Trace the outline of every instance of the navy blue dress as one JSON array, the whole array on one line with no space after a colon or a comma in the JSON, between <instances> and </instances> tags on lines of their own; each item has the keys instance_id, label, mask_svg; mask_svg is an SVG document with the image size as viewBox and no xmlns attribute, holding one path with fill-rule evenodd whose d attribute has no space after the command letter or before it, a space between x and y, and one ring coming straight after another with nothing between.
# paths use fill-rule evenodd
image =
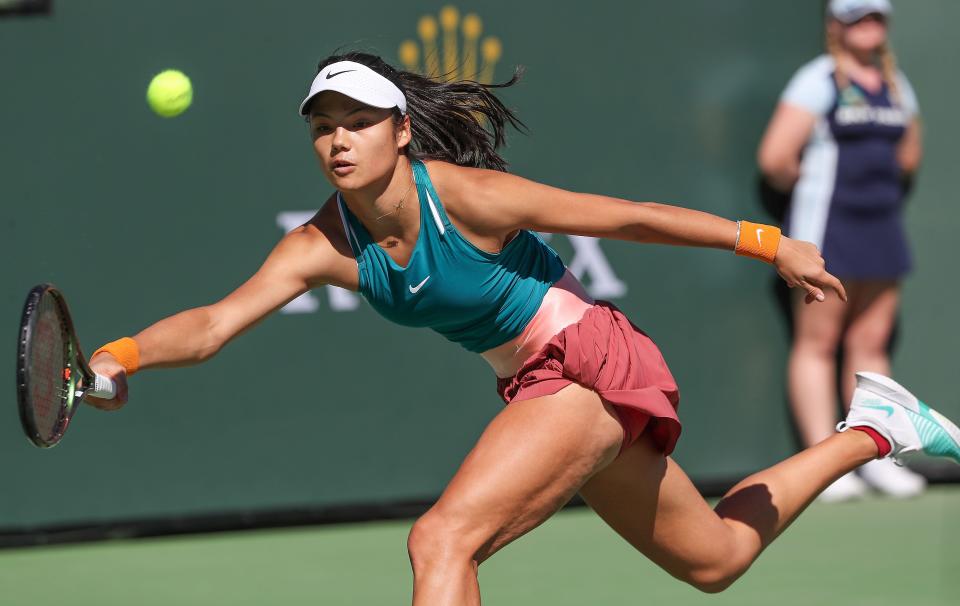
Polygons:
<instances>
[{"instance_id":1,"label":"navy blue dress","mask_svg":"<svg viewBox=\"0 0 960 606\"><path fill-rule=\"evenodd\" d=\"M898 74L898 96L893 95L886 84L874 94L853 82L843 91L837 89L833 57L822 56L801 68L788 85L781 98L783 102L811 111L818 117L813 132L803 152L799 179L794 189L784 228L785 233L793 238L812 242L820 248L829 272L843 279L899 279L911 269L911 257L902 218L904 196L897 156L898 145L917 110L915 94L903 74Z\"/></svg>"}]
</instances>

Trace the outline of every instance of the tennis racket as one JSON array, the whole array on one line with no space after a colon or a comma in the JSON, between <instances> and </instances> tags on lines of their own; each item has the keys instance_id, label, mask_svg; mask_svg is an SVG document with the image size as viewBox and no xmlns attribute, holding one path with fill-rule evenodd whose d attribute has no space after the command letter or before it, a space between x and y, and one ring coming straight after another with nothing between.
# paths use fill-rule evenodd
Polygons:
<instances>
[{"instance_id":1,"label":"tennis racket","mask_svg":"<svg viewBox=\"0 0 960 606\"><path fill-rule=\"evenodd\" d=\"M91 371L81 351L64 296L52 284L42 284L33 288L27 296L22 315L18 340L16 385L19 414L24 431L32 443L41 448L52 448L61 440L82 398L86 395L112 400L116 394L116 386L113 380L96 374Z\"/></svg>"}]
</instances>

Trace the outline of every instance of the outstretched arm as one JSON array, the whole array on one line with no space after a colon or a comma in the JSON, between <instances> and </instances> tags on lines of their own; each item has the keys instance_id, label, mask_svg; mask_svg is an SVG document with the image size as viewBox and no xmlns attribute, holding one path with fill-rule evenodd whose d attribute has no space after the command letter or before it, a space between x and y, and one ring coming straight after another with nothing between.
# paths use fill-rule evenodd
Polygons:
<instances>
[{"instance_id":1,"label":"outstretched arm","mask_svg":"<svg viewBox=\"0 0 960 606\"><path fill-rule=\"evenodd\" d=\"M272 312L307 290L325 282L336 253L324 236L309 224L288 234L277 245L257 272L237 289L218 302L184 311L159 321L133 336L139 359L138 368L173 367L196 364L210 358L232 339L252 327ZM118 397L113 400L87 399L91 404L104 409L120 408L126 400L126 373L124 365L109 352L100 352L91 359L91 367L95 372L113 379L118 383Z\"/></svg>"},{"instance_id":2,"label":"outstretched arm","mask_svg":"<svg viewBox=\"0 0 960 606\"><path fill-rule=\"evenodd\" d=\"M706 247L733 250L737 243L738 224L705 212L651 202L633 202L604 196L571 192L544 185L505 173L475 169L463 169L463 178L456 181L459 214L481 233L508 233L517 229L523 229L627 240L637 242ZM825 263L814 244L782 237L774 261L777 270L790 286L798 286L807 291L807 302L824 299L824 289L834 289L844 301L846 294L840 281L825 270Z\"/></svg>"},{"instance_id":3,"label":"outstretched arm","mask_svg":"<svg viewBox=\"0 0 960 606\"><path fill-rule=\"evenodd\" d=\"M155 323L134 336L140 351L140 368L185 366L205 361L215 354L232 339L252 327L274 311L311 287L299 261L309 252L310 240L299 231L283 237L257 272L238 288L216 303L184 311Z\"/></svg>"}]
</instances>

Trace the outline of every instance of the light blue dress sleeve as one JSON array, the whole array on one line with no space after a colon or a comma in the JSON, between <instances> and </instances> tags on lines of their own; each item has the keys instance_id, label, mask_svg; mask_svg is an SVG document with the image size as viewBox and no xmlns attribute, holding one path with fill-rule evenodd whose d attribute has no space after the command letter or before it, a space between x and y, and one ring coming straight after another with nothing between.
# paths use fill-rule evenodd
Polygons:
<instances>
[{"instance_id":1,"label":"light blue dress sleeve","mask_svg":"<svg viewBox=\"0 0 960 606\"><path fill-rule=\"evenodd\" d=\"M823 116L829 111L835 99L835 86L832 79L834 66L832 57L824 55L804 65L796 72L787 85L781 96L780 101L803 109L817 116Z\"/></svg>"}]
</instances>

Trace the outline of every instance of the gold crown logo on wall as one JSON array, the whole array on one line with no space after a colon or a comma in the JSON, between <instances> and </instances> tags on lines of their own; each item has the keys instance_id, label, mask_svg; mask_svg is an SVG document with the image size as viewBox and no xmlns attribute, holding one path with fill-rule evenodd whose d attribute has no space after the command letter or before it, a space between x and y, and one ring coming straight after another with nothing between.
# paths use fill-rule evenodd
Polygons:
<instances>
[{"instance_id":1,"label":"gold crown logo on wall","mask_svg":"<svg viewBox=\"0 0 960 606\"><path fill-rule=\"evenodd\" d=\"M502 56L502 45L498 37L488 36L480 40L483 29L483 23L479 16L470 12L461 19L459 10L450 4L440 10L438 19L432 15L424 15L419 19L417 30L422 46L410 39L404 41L399 48L399 58L407 70L447 81L458 80L473 80L485 84L492 84L496 64ZM437 44L443 45L442 58ZM458 36L458 28L462 35L462 42Z\"/></svg>"}]
</instances>

